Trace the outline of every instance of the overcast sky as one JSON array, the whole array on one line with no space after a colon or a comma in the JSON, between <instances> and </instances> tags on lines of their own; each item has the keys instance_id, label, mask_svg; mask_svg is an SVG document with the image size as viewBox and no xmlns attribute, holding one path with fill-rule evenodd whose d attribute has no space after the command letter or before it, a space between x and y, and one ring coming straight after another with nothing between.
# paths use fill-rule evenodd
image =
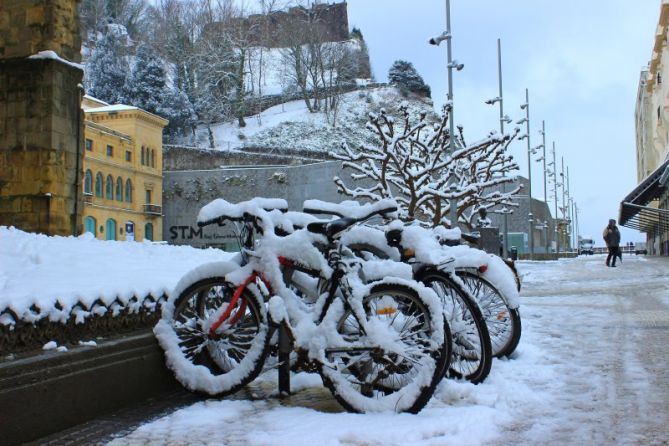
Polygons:
<instances>
[{"instance_id":1,"label":"overcast sky","mask_svg":"<svg viewBox=\"0 0 669 446\"><path fill-rule=\"evenodd\" d=\"M455 122L463 125L469 140L479 139L492 129L499 129L498 108L483 104L485 100L497 96L497 37L502 41L503 76L505 111L516 121L525 115L518 106L524 101L525 88L529 89L532 146L541 144L540 123L545 119L547 147L556 142L558 165L563 155L569 169L571 192L579 206L580 231L583 236L593 236L601 247L601 233L609 218L618 218L619 203L636 185L634 110L640 70L649 62L660 8L660 0L451 0L451 20L454 58L466 66L454 76ZM360 28L369 47L374 75L379 80L386 81L388 69L395 59L410 60L431 88L435 104L443 104L447 93L446 46L436 47L426 44L429 37L440 34L446 27L445 0L348 0L349 24ZM521 165L521 174L527 177L527 158L526 141L513 144L512 153ZM539 163L533 162L533 197L543 199L543 174ZM641 233L623 228L623 242L646 239Z\"/></svg>"}]
</instances>

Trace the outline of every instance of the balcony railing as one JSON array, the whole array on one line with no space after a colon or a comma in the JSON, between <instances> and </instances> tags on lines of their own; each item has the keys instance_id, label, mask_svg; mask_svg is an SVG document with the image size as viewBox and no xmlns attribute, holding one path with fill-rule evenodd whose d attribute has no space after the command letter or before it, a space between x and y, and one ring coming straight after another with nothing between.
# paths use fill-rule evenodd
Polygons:
<instances>
[{"instance_id":1,"label":"balcony railing","mask_svg":"<svg viewBox=\"0 0 669 446\"><path fill-rule=\"evenodd\" d=\"M87 204L91 204L93 201L93 194L91 193L83 193L83 202Z\"/></svg>"},{"instance_id":2,"label":"balcony railing","mask_svg":"<svg viewBox=\"0 0 669 446\"><path fill-rule=\"evenodd\" d=\"M151 204L144 204L144 213L151 215L155 215L159 216L162 215L162 207L161 205Z\"/></svg>"}]
</instances>

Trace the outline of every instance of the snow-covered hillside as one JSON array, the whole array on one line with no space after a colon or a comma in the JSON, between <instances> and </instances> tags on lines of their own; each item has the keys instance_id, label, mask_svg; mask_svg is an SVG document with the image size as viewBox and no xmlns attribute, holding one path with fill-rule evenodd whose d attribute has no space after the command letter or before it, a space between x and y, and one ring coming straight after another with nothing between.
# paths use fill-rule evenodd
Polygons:
<instances>
[{"instance_id":1,"label":"snow-covered hillside","mask_svg":"<svg viewBox=\"0 0 669 446\"><path fill-rule=\"evenodd\" d=\"M247 147L260 147L281 150L292 149L325 152L335 149L344 141L353 146L357 146L364 142L368 142L372 134L365 127L369 113L377 113L384 107L390 114L394 114L401 103L406 101L412 114L423 112L434 114L433 105L431 99L415 96L403 97L395 87L376 87L343 94L335 127L329 123L324 113L310 113L302 100L293 101L272 107L259 114L246 118L247 127L239 128L236 121L219 123L211 126L215 145L218 150L237 149ZM209 147L207 127L199 127L198 132L198 146Z\"/></svg>"}]
</instances>

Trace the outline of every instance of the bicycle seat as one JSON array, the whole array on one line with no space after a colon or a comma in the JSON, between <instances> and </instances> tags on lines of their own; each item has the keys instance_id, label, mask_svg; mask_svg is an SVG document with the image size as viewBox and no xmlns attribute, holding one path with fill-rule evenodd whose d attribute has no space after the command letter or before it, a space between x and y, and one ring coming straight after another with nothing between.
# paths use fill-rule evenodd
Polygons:
<instances>
[{"instance_id":1,"label":"bicycle seat","mask_svg":"<svg viewBox=\"0 0 669 446\"><path fill-rule=\"evenodd\" d=\"M385 217L394 217L398 209L397 204L393 199L384 199L377 202L361 204L354 201L346 201L339 203L331 203L319 200L311 199L305 201L303 205L303 212L310 214L318 214L331 215L343 218L354 218L360 220L365 220L374 215L381 215Z\"/></svg>"},{"instance_id":2,"label":"bicycle seat","mask_svg":"<svg viewBox=\"0 0 669 446\"><path fill-rule=\"evenodd\" d=\"M313 233L325 235L330 239L336 238L336 236L354 224L358 222L358 220L354 218L341 218L333 221L317 222L312 222L307 225L307 230Z\"/></svg>"},{"instance_id":3,"label":"bicycle seat","mask_svg":"<svg viewBox=\"0 0 669 446\"><path fill-rule=\"evenodd\" d=\"M281 212L286 212L288 208L286 200L282 199L277 199L257 197L250 200L244 201L237 203L231 203L221 198L212 201L200 209L197 219L197 224L201 227L216 223L220 224L226 220L235 221L240 221L244 219L246 215L258 216L265 212L269 212L273 210L277 210Z\"/></svg>"}]
</instances>

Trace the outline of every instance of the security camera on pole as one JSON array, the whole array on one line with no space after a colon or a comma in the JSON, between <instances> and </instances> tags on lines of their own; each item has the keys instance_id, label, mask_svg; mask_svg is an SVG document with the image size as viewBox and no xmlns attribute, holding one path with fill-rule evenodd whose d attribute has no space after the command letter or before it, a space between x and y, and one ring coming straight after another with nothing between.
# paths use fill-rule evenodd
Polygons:
<instances>
[{"instance_id":1,"label":"security camera on pole","mask_svg":"<svg viewBox=\"0 0 669 446\"><path fill-rule=\"evenodd\" d=\"M453 68L460 72L464 67L464 65L455 60L452 60L452 41L450 17L450 0L446 0L446 30L438 36L429 39L429 44L437 46L443 41L447 42L448 97L448 103L450 104L449 123L449 149L452 153L455 149L454 134L454 115L453 92L453 85L452 74ZM458 227L457 204L457 185L451 181L448 190L452 197L448 200L450 204L449 217L452 229Z\"/></svg>"}]
</instances>

